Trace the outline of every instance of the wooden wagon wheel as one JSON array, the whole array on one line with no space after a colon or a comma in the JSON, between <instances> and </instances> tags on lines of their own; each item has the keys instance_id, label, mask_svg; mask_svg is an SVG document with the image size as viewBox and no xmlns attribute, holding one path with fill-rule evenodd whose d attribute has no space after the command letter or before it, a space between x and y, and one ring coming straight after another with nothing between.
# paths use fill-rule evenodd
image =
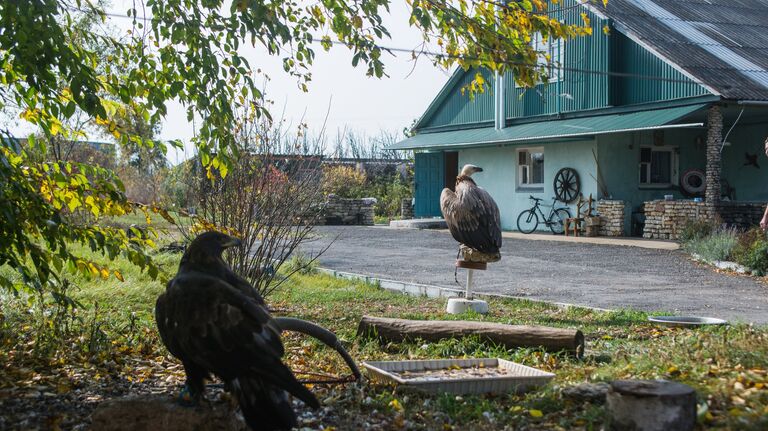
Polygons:
<instances>
[{"instance_id":1,"label":"wooden wagon wheel","mask_svg":"<svg viewBox=\"0 0 768 431\"><path fill-rule=\"evenodd\" d=\"M565 203L573 202L579 195L580 191L580 182L578 174L573 168L562 168L556 173L554 180L554 192L557 199Z\"/></svg>"}]
</instances>

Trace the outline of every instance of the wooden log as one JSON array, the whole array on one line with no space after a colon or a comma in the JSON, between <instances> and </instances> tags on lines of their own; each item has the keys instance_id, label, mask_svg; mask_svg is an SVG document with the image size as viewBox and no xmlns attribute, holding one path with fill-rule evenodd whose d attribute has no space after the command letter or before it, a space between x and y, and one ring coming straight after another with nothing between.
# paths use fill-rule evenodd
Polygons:
<instances>
[{"instance_id":1,"label":"wooden log","mask_svg":"<svg viewBox=\"0 0 768 431\"><path fill-rule=\"evenodd\" d=\"M580 330L524 325L509 325L496 323L473 321L428 321L397 319L368 316L362 316L357 332L358 336L374 336L382 340L390 342L400 342L406 340L422 339L426 341L437 341L448 338L454 338L472 335L477 335L492 342L503 345L508 348L527 347L541 347L550 351L567 351L581 357L584 351L584 335Z\"/></svg>"},{"instance_id":2,"label":"wooden log","mask_svg":"<svg viewBox=\"0 0 768 431\"><path fill-rule=\"evenodd\" d=\"M664 431L669 430L684 431L693 430L696 424L696 392L689 386L675 382L663 380L619 380L613 382L606 398L607 404L607 429L613 431Z\"/></svg>"}]
</instances>

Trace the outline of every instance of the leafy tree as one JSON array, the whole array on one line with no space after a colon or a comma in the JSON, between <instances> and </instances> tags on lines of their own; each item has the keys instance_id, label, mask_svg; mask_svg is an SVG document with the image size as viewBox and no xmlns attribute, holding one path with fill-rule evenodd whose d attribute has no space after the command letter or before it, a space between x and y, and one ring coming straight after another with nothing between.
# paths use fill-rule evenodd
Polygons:
<instances>
[{"instance_id":1,"label":"leafy tree","mask_svg":"<svg viewBox=\"0 0 768 431\"><path fill-rule=\"evenodd\" d=\"M66 216L71 213L89 212L94 216L122 214L135 208L127 200L120 180L109 171L79 163L36 161L31 151L47 152L45 141L74 132L67 120L80 111L124 143L150 147L157 145L119 121L120 109L127 108L150 124L165 117L168 102L175 100L185 105L189 119L196 115L202 120L195 143L202 163L210 175L225 176L238 152L235 139L236 112L251 108L257 116L270 117L255 83L259 65L252 65L240 49L246 44L264 46L269 54L282 56L284 71L296 77L299 87L307 89L317 41L325 51L337 43L352 51L352 64L364 68L369 76L385 76L383 56L387 52L377 42L390 35L380 16L388 10L389 0L324 0L314 3L254 0L149 0L139 9L127 10L134 23L128 37L118 37L100 25L84 26L75 24L85 18L98 25L108 19L101 4L87 0L10 0L0 3L0 108L5 114L16 108L23 119L40 127L46 140L34 140L23 150L6 135L0 150L0 183L3 193L0 211L5 221L0 228L0 264L6 263L19 270L25 284L38 283L41 289L64 268L108 276L109 271L70 252L69 241L84 243L113 257L120 253L157 275L157 269L143 250L152 243L142 235L129 239L123 231L73 223ZM536 64L540 56L529 43L536 32L552 39L590 34L587 16L583 25L567 25L549 16L550 6L560 7L559 0L525 0L500 3L489 0L409 0L411 11L410 23L422 30L425 40L436 42L442 53L434 61L441 66L481 67L500 72L512 70L520 83L529 84L546 77L546 67ZM469 91L479 91L486 85L479 74ZM0 277L0 284L13 287L11 280Z\"/></svg>"},{"instance_id":2,"label":"leafy tree","mask_svg":"<svg viewBox=\"0 0 768 431\"><path fill-rule=\"evenodd\" d=\"M160 143L156 143L156 137L160 130L161 125L158 119L154 118L146 119L133 109L121 107L116 115L115 121L117 129L126 135L141 138L137 139L120 140L121 159L123 163L136 169L138 173L148 176L154 175L169 165L166 156L166 147Z\"/></svg>"}]
</instances>

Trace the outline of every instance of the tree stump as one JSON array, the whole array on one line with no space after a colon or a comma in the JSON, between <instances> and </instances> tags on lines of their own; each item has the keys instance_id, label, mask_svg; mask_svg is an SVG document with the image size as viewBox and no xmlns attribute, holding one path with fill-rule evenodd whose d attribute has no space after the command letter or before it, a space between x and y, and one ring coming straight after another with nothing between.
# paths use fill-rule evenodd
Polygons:
<instances>
[{"instance_id":1,"label":"tree stump","mask_svg":"<svg viewBox=\"0 0 768 431\"><path fill-rule=\"evenodd\" d=\"M152 431L156 430L171 431L184 431L188 430L205 431L247 431L248 428L240 415L236 414L235 407L227 401L202 401L198 407L183 407L177 403L175 397L168 395L136 395L103 401L92 414L90 431Z\"/></svg>"},{"instance_id":2,"label":"tree stump","mask_svg":"<svg viewBox=\"0 0 768 431\"><path fill-rule=\"evenodd\" d=\"M613 382L607 396L607 429L614 431L684 431L693 430L696 423L696 394L692 387L680 383L663 380L619 380Z\"/></svg>"}]
</instances>

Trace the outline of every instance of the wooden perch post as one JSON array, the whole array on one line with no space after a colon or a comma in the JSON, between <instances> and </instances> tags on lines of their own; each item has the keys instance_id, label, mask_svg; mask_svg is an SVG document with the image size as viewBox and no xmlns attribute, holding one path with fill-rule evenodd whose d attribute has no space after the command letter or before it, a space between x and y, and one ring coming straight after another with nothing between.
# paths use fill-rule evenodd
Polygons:
<instances>
[{"instance_id":1,"label":"wooden perch post","mask_svg":"<svg viewBox=\"0 0 768 431\"><path fill-rule=\"evenodd\" d=\"M363 316L359 324L357 334L361 336L372 335L389 342L399 342L409 339L422 339L426 341L437 341L448 338L454 338L472 335L477 335L492 342L502 345L508 348L529 347L541 347L550 351L567 351L581 357L584 351L584 335L580 330L524 325L509 325L496 323L473 321L430 321L410 320Z\"/></svg>"}]
</instances>

